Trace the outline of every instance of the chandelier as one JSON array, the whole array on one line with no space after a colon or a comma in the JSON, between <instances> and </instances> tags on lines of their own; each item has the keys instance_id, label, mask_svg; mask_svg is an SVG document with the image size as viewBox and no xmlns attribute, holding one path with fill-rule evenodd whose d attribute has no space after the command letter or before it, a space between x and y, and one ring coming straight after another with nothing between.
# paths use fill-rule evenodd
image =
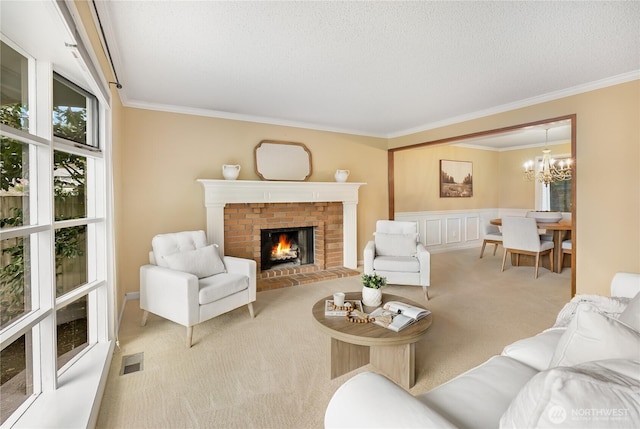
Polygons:
<instances>
[{"instance_id":1,"label":"chandelier","mask_svg":"<svg viewBox=\"0 0 640 429\"><path fill-rule=\"evenodd\" d=\"M524 170L525 168L523 179L531 181L536 181L542 183L547 186L552 182L570 180L572 176L571 160L570 158L556 162L556 160L550 156L550 149L546 148L543 151L543 156L538 168L536 171L534 161L530 160L524 163ZM548 128L546 131L546 143L548 146Z\"/></svg>"}]
</instances>

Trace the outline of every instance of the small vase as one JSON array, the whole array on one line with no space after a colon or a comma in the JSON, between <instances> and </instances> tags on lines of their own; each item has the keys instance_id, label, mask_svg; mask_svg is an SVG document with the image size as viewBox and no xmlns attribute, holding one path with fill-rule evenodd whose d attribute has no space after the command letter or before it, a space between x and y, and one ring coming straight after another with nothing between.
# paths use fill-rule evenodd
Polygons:
<instances>
[{"instance_id":1,"label":"small vase","mask_svg":"<svg viewBox=\"0 0 640 429\"><path fill-rule=\"evenodd\" d=\"M381 305L382 301L382 289L375 289L363 286L362 291L362 301L363 305L370 307L377 307Z\"/></svg>"},{"instance_id":2,"label":"small vase","mask_svg":"<svg viewBox=\"0 0 640 429\"><path fill-rule=\"evenodd\" d=\"M337 183L338 182L346 182L347 179L350 173L350 171L348 170L336 170L336 172L334 176Z\"/></svg>"},{"instance_id":3,"label":"small vase","mask_svg":"<svg viewBox=\"0 0 640 429\"><path fill-rule=\"evenodd\" d=\"M226 164L222 166L222 171L223 177L227 180L233 180L237 179L238 176L241 169L241 165L226 165Z\"/></svg>"}]
</instances>

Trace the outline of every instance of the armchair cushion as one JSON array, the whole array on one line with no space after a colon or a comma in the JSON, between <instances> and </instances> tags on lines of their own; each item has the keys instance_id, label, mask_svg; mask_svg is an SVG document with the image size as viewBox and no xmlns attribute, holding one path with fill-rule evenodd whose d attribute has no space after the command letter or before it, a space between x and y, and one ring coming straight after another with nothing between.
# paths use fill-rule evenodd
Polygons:
<instances>
[{"instance_id":1,"label":"armchair cushion","mask_svg":"<svg viewBox=\"0 0 640 429\"><path fill-rule=\"evenodd\" d=\"M226 271L224 264L220 257L214 245L210 245L201 248L165 255L164 259L168 265L168 268L193 274L200 279L222 273Z\"/></svg>"},{"instance_id":2,"label":"armchair cushion","mask_svg":"<svg viewBox=\"0 0 640 429\"><path fill-rule=\"evenodd\" d=\"M199 304L202 305L216 301L246 289L249 287L249 278L245 275L237 273L223 273L220 274L201 279L199 282L200 288L198 296Z\"/></svg>"},{"instance_id":3,"label":"armchair cushion","mask_svg":"<svg viewBox=\"0 0 640 429\"><path fill-rule=\"evenodd\" d=\"M382 256L415 256L417 247L417 233L407 234L392 234L376 232L374 238L376 250L376 254Z\"/></svg>"},{"instance_id":4,"label":"armchair cushion","mask_svg":"<svg viewBox=\"0 0 640 429\"><path fill-rule=\"evenodd\" d=\"M160 234L155 236L152 240L153 257L157 265L162 267L169 268L168 264L165 258L168 255L179 253L200 248L207 246L206 235L204 231L188 231L184 232Z\"/></svg>"},{"instance_id":5,"label":"armchair cushion","mask_svg":"<svg viewBox=\"0 0 640 429\"><path fill-rule=\"evenodd\" d=\"M418 259L414 257L408 256L396 257L398 256L379 256L374 259L373 265L374 270L379 271L405 272L414 273L420 272L420 264Z\"/></svg>"}]
</instances>

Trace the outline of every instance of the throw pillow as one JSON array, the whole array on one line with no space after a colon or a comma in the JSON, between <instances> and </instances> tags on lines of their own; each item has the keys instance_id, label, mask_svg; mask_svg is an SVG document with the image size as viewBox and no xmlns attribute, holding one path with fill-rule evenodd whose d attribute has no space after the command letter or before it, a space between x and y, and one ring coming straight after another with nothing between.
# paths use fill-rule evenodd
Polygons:
<instances>
[{"instance_id":1,"label":"throw pillow","mask_svg":"<svg viewBox=\"0 0 640 429\"><path fill-rule=\"evenodd\" d=\"M417 233L409 234L392 234L376 232L374 238L376 250L376 254L382 256L415 256L417 249Z\"/></svg>"},{"instance_id":2,"label":"throw pillow","mask_svg":"<svg viewBox=\"0 0 640 429\"><path fill-rule=\"evenodd\" d=\"M500 420L500 428L600 428L604 427L635 428L640 420L640 362L631 360L603 360L583 364L572 367L561 367L549 369L537 374L525 385L514 399Z\"/></svg>"},{"instance_id":3,"label":"throw pillow","mask_svg":"<svg viewBox=\"0 0 640 429\"><path fill-rule=\"evenodd\" d=\"M209 277L226 271L224 264L219 255L214 245L209 245L198 249L175 253L164 256L169 268L175 270L191 273L199 278Z\"/></svg>"},{"instance_id":4,"label":"throw pillow","mask_svg":"<svg viewBox=\"0 0 640 429\"><path fill-rule=\"evenodd\" d=\"M640 360L640 333L620 321L606 316L596 311L593 306L587 304L579 306L573 319L560 339L550 363L549 367L564 366L571 366L585 362L606 359L635 359Z\"/></svg>"},{"instance_id":5,"label":"throw pillow","mask_svg":"<svg viewBox=\"0 0 640 429\"><path fill-rule=\"evenodd\" d=\"M640 332L640 292L635 297L630 300L626 308L620 315L618 320L630 326L636 330Z\"/></svg>"}]
</instances>

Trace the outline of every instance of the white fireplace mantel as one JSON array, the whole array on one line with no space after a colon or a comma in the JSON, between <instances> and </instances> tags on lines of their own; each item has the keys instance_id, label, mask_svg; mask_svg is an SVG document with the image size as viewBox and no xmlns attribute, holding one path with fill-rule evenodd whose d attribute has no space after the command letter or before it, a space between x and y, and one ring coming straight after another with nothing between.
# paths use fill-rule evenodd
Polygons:
<instances>
[{"instance_id":1,"label":"white fireplace mantel","mask_svg":"<svg viewBox=\"0 0 640 429\"><path fill-rule=\"evenodd\" d=\"M217 243L224 253L224 206L229 203L272 203L343 202L343 245L344 267L357 269L357 208L359 187L366 183L338 182L299 182L277 181L223 180L198 179L204 188L204 204L206 208L207 220L207 235L209 243Z\"/></svg>"}]
</instances>

